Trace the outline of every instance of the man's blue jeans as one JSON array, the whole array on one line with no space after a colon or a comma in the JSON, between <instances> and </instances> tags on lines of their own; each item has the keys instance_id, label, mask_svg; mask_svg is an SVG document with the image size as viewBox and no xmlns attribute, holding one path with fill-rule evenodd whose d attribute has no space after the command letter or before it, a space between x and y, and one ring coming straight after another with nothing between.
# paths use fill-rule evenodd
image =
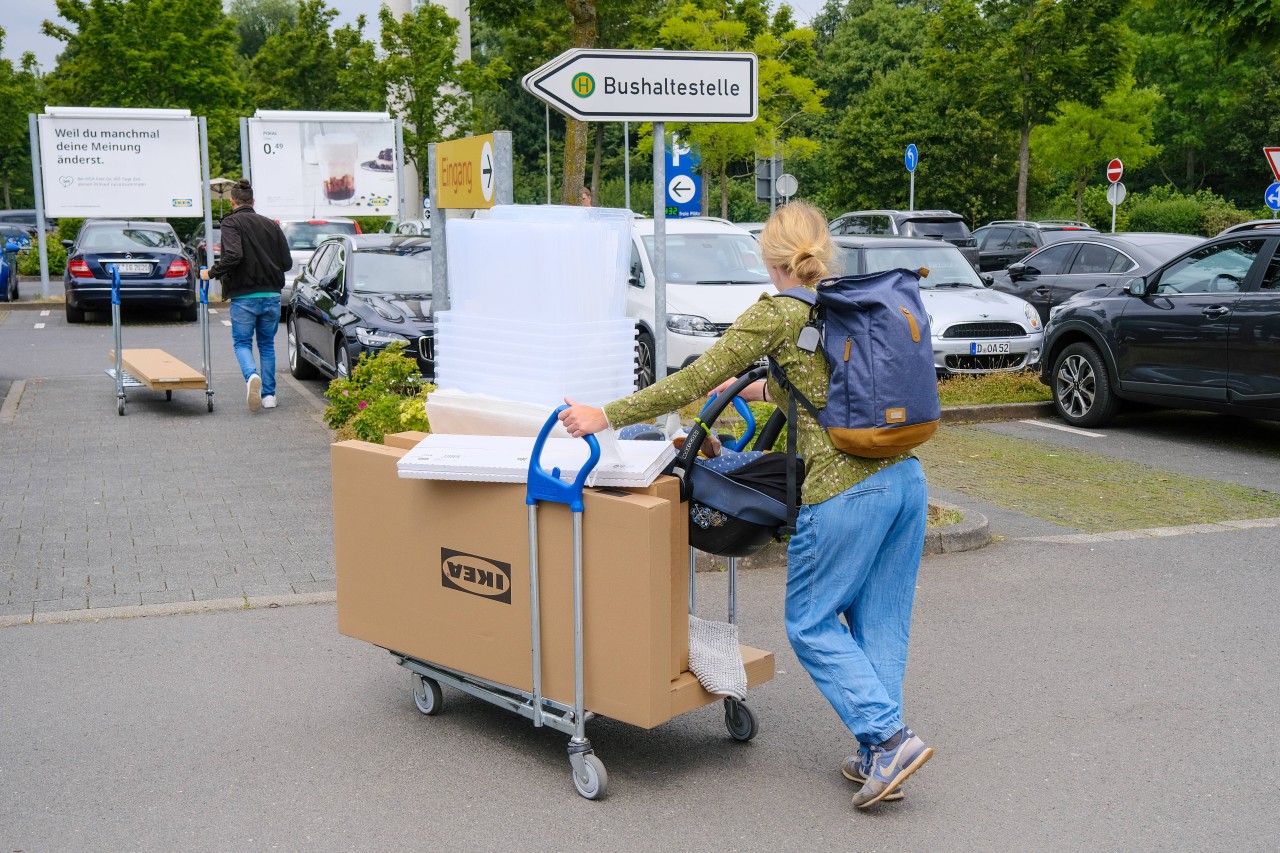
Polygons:
<instances>
[{"instance_id":1,"label":"man's blue jeans","mask_svg":"<svg viewBox=\"0 0 1280 853\"><path fill-rule=\"evenodd\" d=\"M796 532L789 544L785 620L788 637L800 661L841 719L863 745L879 744L903 727L901 704L912 609L927 520L927 489L920 463L914 457L888 467L833 498L800 508Z\"/></svg>"},{"instance_id":2,"label":"man's blue jeans","mask_svg":"<svg viewBox=\"0 0 1280 853\"><path fill-rule=\"evenodd\" d=\"M234 351L245 381L256 372L262 381L261 393L263 397L274 396L276 388L274 339L278 329L280 313L280 301L278 296L266 297L236 298L231 300L230 313ZM260 356L260 368L255 362L253 346L255 335Z\"/></svg>"}]
</instances>

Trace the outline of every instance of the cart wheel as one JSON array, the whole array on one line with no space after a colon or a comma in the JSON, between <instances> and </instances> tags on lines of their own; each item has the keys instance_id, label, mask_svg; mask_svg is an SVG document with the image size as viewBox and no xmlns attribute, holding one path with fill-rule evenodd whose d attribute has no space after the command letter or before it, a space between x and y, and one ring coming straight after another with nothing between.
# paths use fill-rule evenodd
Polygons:
<instances>
[{"instance_id":1,"label":"cart wheel","mask_svg":"<svg viewBox=\"0 0 1280 853\"><path fill-rule=\"evenodd\" d=\"M435 680L415 674L413 696L415 704L420 712L424 715L431 716L436 714L442 709L442 694L440 686Z\"/></svg>"},{"instance_id":2,"label":"cart wheel","mask_svg":"<svg viewBox=\"0 0 1280 853\"><path fill-rule=\"evenodd\" d=\"M171 402L172 398L172 390L166 390L166 400Z\"/></svg>"},{"instance_id":3,"label":"cart wheel","mask_svg":"<svg viewBox=\"0 0 1280 853\"><path fill-rule=\"evenodd\" d=\"M214 405L212 396L207 396L207 408L208 412L212 412L214 409Z\"/></svg>"},{"instance_id":4,"label":"cart wheel","mask_svg":"<svg viewBox=\"0 0 1280 853\"><path fill-rule=\"evenodd\" d=\"M118 414L122 417L125 413L125 402L124 398L118 398Z\"/></svg>"},{"instance_id":5,"label":"cart wheel","mask_svg":"<svg viewBox=\"0 0 1280 853\"><path fill-rule=\"evenodd\" d=\"M752 711L746 704L728 696L724 701L725 711L725 725L731 737L740 742L747 742L753 739L758 733L758 725L756 717Z\"/></svg>"},{"instance_id":6,"label":"cart wheel","mask_svg":"<svg viewBox=\"0 0 1280 853\"><path fill-rule=\"evenodd\" d=\"M582 756L583 760L583 775L581 779L576 771L572 773L574 785L578 793L583 797L590 800L600 799L604 796L607 786L608 779L606 770L601 760L593 754L588 753Z\"/></svg>"}]
</instances>

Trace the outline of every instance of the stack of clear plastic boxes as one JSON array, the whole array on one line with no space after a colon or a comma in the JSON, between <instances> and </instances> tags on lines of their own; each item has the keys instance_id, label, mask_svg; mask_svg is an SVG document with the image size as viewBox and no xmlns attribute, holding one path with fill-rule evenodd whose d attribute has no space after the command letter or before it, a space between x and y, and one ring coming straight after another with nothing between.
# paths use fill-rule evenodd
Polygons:
<instances>
[{"instance_id":1,"label":"stack of clear plastic boxes","mask_svg":"<svg viewBox=\"0 0 1280 853\"><path fill-rule=\"evenodd\" d=\"M567 396L578 402L599 405L632 392L635 379L635 322L624 313L630 257L630 211L612 209L512 205L495 207L487 219L450 221L447 228L448 274L451 310L436 314L436 380L438 387L555 407Z\"/></svg>"}]
</instances>

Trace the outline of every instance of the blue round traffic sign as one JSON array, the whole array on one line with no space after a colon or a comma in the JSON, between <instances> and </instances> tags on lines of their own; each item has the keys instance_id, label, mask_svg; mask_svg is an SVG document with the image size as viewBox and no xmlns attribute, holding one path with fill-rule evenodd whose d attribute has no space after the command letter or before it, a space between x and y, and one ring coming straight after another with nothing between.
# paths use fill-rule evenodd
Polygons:
<instances>
[{"instance_id":1,"label":"blue round traffic sign","mask_svg":"<svg viewBox=\"0 0 1280 853\"><path fill-rule=\"evenodd\" d=\"M904 161L906 168L909 172L914 172L918 162L918 152L916 147L912 142L906 149L904 157Z\"/></svg>"},{"instance_id":2,"label":"blue round traffic sign","mask_svg":"<svg viewBox=\"0 0 1280 853\"><path fill-rule=\"evenodd\" d=\"M1267 189L1264 195L1264 199L1267 206L1274 211L1280 210L1280 180L1271 184Z\"/></svg>"}]
</instances>

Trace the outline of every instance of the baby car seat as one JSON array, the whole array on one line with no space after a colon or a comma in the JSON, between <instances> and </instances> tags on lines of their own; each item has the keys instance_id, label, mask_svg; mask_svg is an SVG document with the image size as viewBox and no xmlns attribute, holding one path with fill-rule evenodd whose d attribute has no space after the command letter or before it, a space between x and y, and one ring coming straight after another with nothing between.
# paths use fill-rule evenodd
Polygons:
<instances>
[{"instance_id":1,"label":"baby car seat","mask_svg":"<svg viewBox=\"0 0 1280 853\"><path fill-rule=\"evenodd\" d=\"M729 557L747 556L761 550L770 540L777 539L788 522L787 501L787 454L768 452L779 436L786 417L784 409L775 411L749 450L738 449L725 441L720 455L713 459L699 458L698 451L711 426L744 387L766 375L767 367L755 367L740 376L727 391L710 402L685 439L682 448L667 471L681 480L681 498L690 504L689 545L704 552ZM665 440L660 431L648 424L621 429L620 438ZM794 494L798 496L804 475L803 462L797 458L795 468L796 481ZM744 446L754 430L754 422L745 406L741 407L750 424L738 447Z\"/></svg>"}]
</instances>

